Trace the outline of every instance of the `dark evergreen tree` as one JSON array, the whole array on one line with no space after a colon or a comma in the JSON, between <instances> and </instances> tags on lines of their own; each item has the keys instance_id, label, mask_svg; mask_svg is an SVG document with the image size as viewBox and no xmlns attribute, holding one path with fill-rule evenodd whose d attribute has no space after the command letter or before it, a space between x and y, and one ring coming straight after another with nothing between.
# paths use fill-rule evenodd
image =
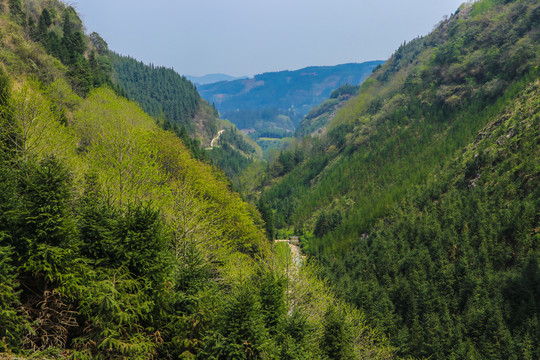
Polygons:
<instances>
[{"instance_id":1,"label":"dark evergreen tree","mask_svg":"<svg viewBox=\"0 0 540 360\"><path fill-rule=\"evenodd\" d=\"M265 224L265 228L268 239L273 240L275 235L274 220L274 215L271 208L267 205L265 201L261 198L258 204L258 209Z\"/></svg>"},{"instance_id":2,"label":"dark evergreen tree","mask_svg":"<svg viewBox=\"0 0 540 360\"><path fill-rule=\"evenodd\" d=\"M292 311L292 313L286 317L282 325L281 333L279 334L277 343L280 344L279 358L286 360L306 360L314 358L314 351L317 349L308 348L307 337L310 330L307 324L307 320L303 314L297 311Z\"/></svg>"},{"instance_id":3,"label":"dark evergreen tree","mask_svg":"<svg viewBox=\"0 0 540 360\"><path fill-rule=\"evenodd\" d=\"M9 0L8 3L11 16L21 25L25 25L26 21L26 14L23 7L23 4L21 0Z\"/></svg>"},{"instance_id":4,"label":"dark evergreen tree","mask_svg":"<svg viewBox=\"0 0 540 360\"><path fill-rule=\"evenodd\" d=\"M21 171L20 180L20 186L24 202L20 217L23 222L21 233L22 243L32 248L41 244L59 247L65 247L69 245L73 235L72 221L70 221L68 203L71 196L70 175L65 166L52 156L43 160L36 164L32 161L24 165ZM32 254L19 253L23 256L31 256Z\"/></svg>"},{"instance_id":5,"label":"dark evergreen tree","mask_svg":"<svg viewBox=\"0 0 540 360\"><path fill-rule=\"evenodd\" d=\"M265 326L269 331L270 335L275 335L278 331L281 324L284 320L287 310L285 298L286 283L287 279L271 272L262 274L258 284L259 294L261 305L261 309L265 324Z\"/></svg>"},{"instance_id":6,"label":"dark evergreen tree","mask_svg":"<svg viewBox=\"0 0 540 360\"><path fill-rule=\"evenodd\" d=\"M29 324L21 310L19 282L17 278L17 256L12 245L14 242L13 235L17 225L15 216L18 210L16 190L15 175L13 171L8 169L0 165L0 347L4 348L8 346L16 348L21 346L23 334L29 330Z\"/></svg>"},{"instance_id":7,"label":"dark evergreen tree","mask_svg":"<svg viewBox=\"0 0 540 360\"><path fill-rule=\"evenodd\" d=\"M326 356L330 359L342 360L347 359L353 359L355 358L352 346L352 331L350 325L346 321L344 316L338 309L332 306L326 311L324 318L324 334L321 346L322 350Z\"/></svg>"},{"instance_id":8,"label":"dark evergreen tree","mask_svg":"<svg viewBox=\"0 0 540 360\"><path fill-rule=\"evenodd\" d=\"M250 284L243 284L235 289L235 291L226 299L219 324L219 331L208 336L205 340L205 348L200 354L203 358L230 359L260 359L268 348L268 333L265 327L262 312L261 305L256 292Z\"/></svg>"},{"instance_id":9,"label":"dark evergreen tree","mask_svg":"<svg viewBox=\"0 0 540 360\"><path fill-rule=\"evenodd\" d=\"M83 96L89 93L92 88L94 84L94 76L92 70L91 65L85 58L81 56L77 61L70 66L69 74L74 91ZM99 76L99 72L97 75Z\"/></svg>"}]
</instances>

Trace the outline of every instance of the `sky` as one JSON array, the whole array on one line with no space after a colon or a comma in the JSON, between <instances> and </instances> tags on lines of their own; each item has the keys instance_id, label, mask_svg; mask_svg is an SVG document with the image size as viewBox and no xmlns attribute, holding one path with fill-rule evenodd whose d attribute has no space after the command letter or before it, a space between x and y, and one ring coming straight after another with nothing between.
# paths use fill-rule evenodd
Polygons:
<instances>
[{"instance_id":1,"label":"sky","mask_svg":"<svg viewBox=\"0 0 540 360\"><path fill-rule=\"evenodd\" d=\"M130 56L147 63L174 68L179 74L198 76L215 73L222 73L234 76L250 76L265 72L297 69L309 66L333 65L374 60L386 60L404 42L429 33L444 16L454 13L464 0L249 0L67 0L80 13L88 33L97 32L107 41L110 49L118 53Z\"/></svg>"}]
</instances>

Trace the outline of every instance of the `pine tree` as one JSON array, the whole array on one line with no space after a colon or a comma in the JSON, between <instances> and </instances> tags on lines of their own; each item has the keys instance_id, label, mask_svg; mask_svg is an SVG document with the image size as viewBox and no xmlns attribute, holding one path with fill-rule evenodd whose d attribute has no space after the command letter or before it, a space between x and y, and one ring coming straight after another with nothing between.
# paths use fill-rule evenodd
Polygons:
<instances>
[{"instance_id":1,"label":"pine tree","mask_svg":"<svg viewBox=\"0 0 540 360\"><path fill-rule=\"evenodd\" d=\"M270 240L274 239L275 234L274 221L274 215L271 208L267 205L263 199L261 198L258 204L258 209L265 224L265 228L267 236Z\"/></svg>"},{"instance_id":2,"label":"pine tree","mask_svg":"<svg viewBox=\"0 0 540 360\"><path fill-rule=\"evenodd\" d=\"M285 278L271 272L267 272L261 276L260 282L258 286L261 305L261 309L265 322L266 327L269 331L271 335L275 335L281 322L283 321L287 311L285 299L285 292L286 280Z\"/></svg>"},{"instance_id":3,"label":"pine tree","mask_svg":"<svg viewBox=\"0 0 540 360\"><path fill-rule=\"evenodd\" d=\"M354 353L352 345L352 330L347 322L343 313L338 308L333 305L331 305L327 310L324 316L324 331L321 348L324 353L329 359L342 360L354 358Z\"/></svg>"},{"instance_id":4,"label":"pine tree","mask_svg":"<svg viewBox=\"0 0 540 360\"><path fill-rule=\"evenodd\" d=\"M17 263L16 254L12 245L14 241L13 236L17 223L14 217L18 207L14 172L0 165L0 348L5 348L7 347L16 348L22 345L21 342L23 335L28 329L28 321L21 311L19 283L16 275Z\"/></svg>"},{"instance_id":5,"label":"pine tree","mask_svg":"<svg viewBox=\"0 0 540 360\"><path fill-rule=\"evenodd\" d=\"M48 41L48 29L52 23L52 19L51 18L50 13L46 7L42 12L39 18L38 24L36 32L36 40L46 46Z\"/></svg>"},{"instance_id":6,"label":"pine tree","mask_svg":"<svg viewBox=\"0 0 540 360\"><path fill-rule=\"evenodd\" d=\"M23 190L23 196L26 202L21 215L24 222L23 238L26 238L29 244L45 244L53 246L68 246L72 234L72 223L69 219L68 212L68 202L71 196L70 179L70 174L63 164L54 157L49 157L36 164L30 161L23 170L20 186Z\"/></svg>"},{"instance_id":7,"label":"pine tree","mask_svg":"<svg viewBox=\"0 0 540 360\"><path fill-rule=\"evenodd\" d=\"M219 331L206 338L206 347L201 354L208 358L213 357L221 359L261 359L267 347L268 333L264 325L264 320L261 310L261 305L252 286L248 284L243 284L236 289L226 300L222 313L219 326Z\"/></svg>"}]
</instances>

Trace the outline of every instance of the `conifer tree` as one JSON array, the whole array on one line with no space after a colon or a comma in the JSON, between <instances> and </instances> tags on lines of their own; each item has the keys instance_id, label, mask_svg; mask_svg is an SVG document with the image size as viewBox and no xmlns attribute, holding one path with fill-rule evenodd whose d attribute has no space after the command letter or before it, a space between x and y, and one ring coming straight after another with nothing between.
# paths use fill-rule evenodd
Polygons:
<instances>
[{"instance_id":1,"label":"conifer tree","mask_svg":"<svg viewBox=\"0 0 540 360\"><path fill-rule=\"evenodd\" d=\"M26 15L24 10L23 5L21 0L9 0L8 3L11 16L16 19L16 21L23 26L26 20Z\"/></svg>"},{"instance_id":2,"label":"conifer tree","mask_svg":"<svg viewBox=\"0 0 540 360\"><path fill-rule=\"evenodd\" d=\"M271 272L269 272L262 275L260 280L259 289L261 308L266 327L273 336L278 332L278 327L282 321L283 321L287 311L285 299L285 291L286 279L278 275Z\"/></svg>"},{"instance_id":3,"label":"conifer tree","mask_svg":"<svg viewBox=\"0 0 540 360\"><path fill-rule=\"evenodd\" d=\"M14 348L22 346L21 338L22 339L24 332L28 330L28 323L21 310L19 282L17 278L17 256L12 245L14 241L13 237L15 228L17 223L14 215L17 211L17 199L14 172L0 165L0 348L5 348L9 346Z\"/></svg>"},{"instance_id":4,"label":"conifer tree","mask_svg":"<svg viewBox=\"0 0 540 360\"><path fill-rule=\"evenodd\" d=\"M329 359L342 360L354 359L354 354L352 344L352 332L349 324L346 322L344 314L341 313L341 310L332 305L327 310L324 316L324 332L321 347L322 350Z\"/></svg>"},{"instance_id":5,"label":"conifer tree","mask_svg":"<svg viewBox=\"0 0 540 360\"><path fill-rule=\"evenodd\" d=\"M268 348L268 333L264 325L264 320L261 310L261 305L254 290L251 285L246 283L239 286L226 300L222 312L218 331L205 339L206 347L200 355L222 359L257 359L262 358Z\"/></svg>"}]
</instances>

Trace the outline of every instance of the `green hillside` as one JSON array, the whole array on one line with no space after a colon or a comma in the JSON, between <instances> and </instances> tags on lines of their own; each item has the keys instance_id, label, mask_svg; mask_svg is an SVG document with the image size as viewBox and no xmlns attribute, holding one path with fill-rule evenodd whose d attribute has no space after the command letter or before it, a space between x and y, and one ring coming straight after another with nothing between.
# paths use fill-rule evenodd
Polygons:
<instances>
[{"instance_id":1,"label":"green hillside","mask_svg":"<svg viewBox=\"0 0 540 360\"><path fill-rule=\"evenodd\" d=\"M304 249L323 265L323 272L343 298L365 311L369 319L381 326L401 355L442 359L531 359L540 357L540 309L537 302L540 276L539 257L539 101L538 97L540 52L540 6L532 0L501 1L483 0L462 7L448 19L438 24L432 33L400 47L389 60L363 83L357 96L348 102L328 125L324 136L304 138L297 148L281 154L270 168L270 184L260 201L274 211L264 217L282 232L287 228L301 236Z\"/></svg>"},{"instance_id":2,"label":"green hillside","mask_svg":"<svg viewBox=\"0 0 540 360\"><path fill-rule=\"evenodd\" d=\"M151 65L147 65L134 59L113 53L108 53L114 68L116 81L125 91L128 97L134 99L139 102L145 111L156 118L162 116L172 123L180 127L185 127L193 134L195 130L192 120L201 106L201 99L194 85L184 77L181 76L172 69ZM208 126L210 133L210 138L217 133L216 118L212 126Z\"/></svg>"},{"instance_id":3,"label":"green hillside","mask_svg":"<svg viewBox=\"0 0 540 360\"><path fill-rule=\"evenodd\" d=\"M138 104L123 97L108 78L106 57L99 60L104 81L81 77L87 73L73 70L91 64L100 48L80 31L77 37L83 40L77 52L71 52L67 38L74 29L58 25L79 18L72 7L53 0L0 1L0 358L5 359L194 359L314 359L374 357L386 359L395 357L384 336L367 322L362 312L336 298L311 265L298 266L287 246L273 245L264 235L264 224L258 211L235 194L221 171L194 158L181 139L148 114ZM65 42L61 47L78 60L65 62L45 44L32 36L35 26L46 13L56 14L47 29Z\"/></svg>"},{"instance_id":4,"label":"green hillside","mask_svg":"<svg viewBox=\"0 0 540 360\"><path fill-rule=\"evenodd\" d=\"M313 108L302 120L295 132L295 136L300 138L309 135L317 135L325 132L327 124L331 122L335 117L340 109L344 106L351 97L357 95L360 87L359 85L345 84L332 91L329 98L316 107Z\"/></svg>"},{"instance_id":5,"label":"green hillside","mask_svg":"<svg viewBox=\"0 0 540 360\"><path fill-rule=\"evenodd\" d=\"M237 131L231 123L220 119L216 109L203 100L192 83L172 69L152 65L148 65L129 57L119 55L109 50L106 42L96 33L91 33L89 40L98 52L109 63L113 86L117 88L120 94L139 103L146 112L155 118L163 129L171 131L181 138L191 152L197 159L211 162L223 170L229 177L233 178L239 174L257 158L261 156L257 145L247 137ZM221 138L218 146L210 148L211 140L216 138L220 130L226 130L226 135Z\"/></svg>"},{"instance_id":6,"label":"green hillside","mask_svg":"<svg viewBox=\"0 0 540 360\"><path fill-rule=\"evenodd\" d=\"M164 129L173 131L188 145L194 156L201 160L210 160L232 178L238 175L257 158L261 157L257 145L241 133L229 122L220 119L216 109L211 106L201 97L192 83L172 69L151 65L147 65L134 59L116 54L112 52L107 52L107 56L112 62L114 70L113 78L115 82L127 97L138 102L146 112L155 117ZM225 130L224 135L219 137L220 141L215 147L210 148L212 139L216 138L220 130Z\"/></svg>"}]
</instances>

